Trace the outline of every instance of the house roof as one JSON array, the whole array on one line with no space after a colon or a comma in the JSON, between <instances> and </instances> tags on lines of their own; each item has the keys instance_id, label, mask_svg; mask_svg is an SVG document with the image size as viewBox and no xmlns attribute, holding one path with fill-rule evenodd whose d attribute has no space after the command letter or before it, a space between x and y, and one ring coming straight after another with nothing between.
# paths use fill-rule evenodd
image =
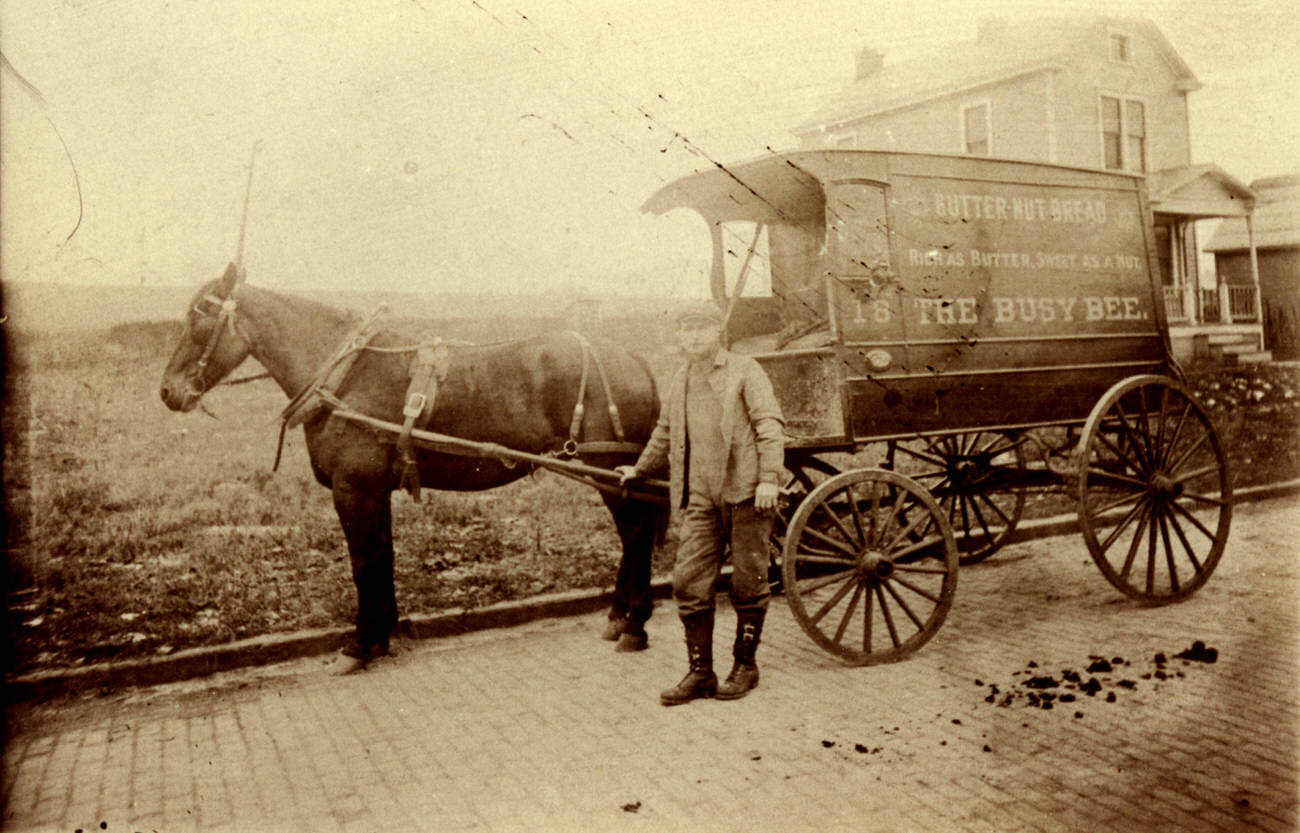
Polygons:
<instances>
[{"instance_id":1,"label":"house roof","mask_svg":"<svg viewBox=\"0 0 1300 833\"><path fill-rule=\"evenodd\" d=\"M1148 195L1154 211L1196 217L1241 217L1249 214L1256 204L1258 196L1254 190L1213 164L1200 164L1158 170L1147 174Z\"/></svg>"},{"instance_id":2,"label":"house roof","mask_svg":"<svg viewBox=\"0 0 1300 833\"><path fill-rule=\"evenodd\" d=\"M1078 51L1079 30L1104 23L1145 34L1181 80L1184 89L1194 90L1201 84L1155 25L1145 18L1059 17L1027 20L1012 24L998 22L982 27L987 36L971 41L945 46L941 61L933 55L886 65L871 75L854 81L792 131L797 135L833 128L838 125L1026 75L1064 68L1064 62Z\"/></svg>"},{"instance_id":3,"label":"house roof","mask_svg":"<svg viewBox=\"0 0 1300 833\"><path fill-rule=\"evenodd\" d=\"M1292 247L1300 247L1300 173L1257 180L1251 183L1251 189L1259 195L1252 218L1253 240L1257 249ZM1250 240L1244 218L1230 218L1221 223L1205 247L1205 251L1222 252L1248 249Z\"/></svg>"}]
</instances>

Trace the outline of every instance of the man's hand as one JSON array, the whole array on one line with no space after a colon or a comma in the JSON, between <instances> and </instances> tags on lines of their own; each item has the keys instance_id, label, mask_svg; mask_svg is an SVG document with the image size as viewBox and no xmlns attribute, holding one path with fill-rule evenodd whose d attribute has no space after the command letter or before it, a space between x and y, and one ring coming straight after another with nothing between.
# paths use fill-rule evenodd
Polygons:
<instances>
[{"instance_id":1,"label":"man's hand","mask_svg":"<svg viewBox=\"0 0 1300 833\"><path fill-rule=\"evenodd\" d=\"M619 481L620 485L625 485L627 481L636 479L640 476L637 472L635 466L630 465L616 466L614 470L619 476Z\"/></svg>"},{"instance_id":2,"label":"man's hand","mask_svg":"<svg viewBox=\"0 0 1300 833\"><path fill-rule=\"evenodd\" d=\"M776 484L770 483L759 483L756 488L754 500L755 509L762 511L773 510L777 509L780 492L780 488Z\"/></svg>"}]
</instances>

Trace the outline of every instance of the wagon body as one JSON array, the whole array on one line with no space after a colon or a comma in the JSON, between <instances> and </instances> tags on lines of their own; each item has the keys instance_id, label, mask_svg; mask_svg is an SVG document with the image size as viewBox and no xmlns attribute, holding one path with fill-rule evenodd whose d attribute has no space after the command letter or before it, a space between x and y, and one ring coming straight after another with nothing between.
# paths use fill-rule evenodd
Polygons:
<instances>
[{"instance_id":1,"label":"wagon body","mask_svg":"<svg viewBox=\"0 0 1300 833\"><path fill-rule=\"evenodd\" d=\"M1062 489L1074 496L1083 540L1106 579L1127 596L1152 605L1183 600L1205 584L1224 550L1231 514L1231 480L1215 430L1171 359L1145 182L1137 175L1004 160L877 151L819 150L783 153L686 177L660 190L643 207L655 213L688 208L704 219L712 245L711 291L725 310L724 338L733 351L751 354L766 368L786 417L789 510L778 514L773 539L791 612L816 643L855 665L902 660L935 634L953 601L959 565L975 565L1011 539L1032 488ZM856 452L872 442L885 448L879 467L864 467L857 456L842 471L826 452Z\"/></svg>"},{"instance_id":2,"label":"wagon body","mask_svg":"<svg viewBox=\"0 0 1300 833\"><path fill-rule=\"evenodd\" d=\"M658 192L644 207L658 213L684 206L704 217L714 244L711 284L714 296L729 308L727 341L754 353L768 371L785 411L794 448L852 447L869 440L910 437L979 427L1009 429L1082 422L1109 387L1129 375L1171 372L1144 181L1140 176L1011 161L874 151L822 150L776 154L684 178ZM759 333L806 333L779 348ZM809 331L823 335L807 348Z\"/></svg>"}]
</instances>

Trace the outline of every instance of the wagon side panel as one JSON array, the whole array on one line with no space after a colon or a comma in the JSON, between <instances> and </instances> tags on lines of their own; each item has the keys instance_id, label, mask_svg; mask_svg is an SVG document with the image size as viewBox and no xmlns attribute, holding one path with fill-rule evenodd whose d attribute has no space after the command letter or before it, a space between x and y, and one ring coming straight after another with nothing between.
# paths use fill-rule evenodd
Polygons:
<instances>
[{"instance_id":1,"label":"wagon side panel","mask_svg":"<svg viewBox=\"0 0 1300 833\"><path fill-rule=\"evenodd\" d=\"M845 375L844 401L852 436L861 438L992 425L1020 426L1081 421L1110 385L1128 376L1165 370L1167 353L1148 252L1147 209L1139 180L1090 172L1029 167L1011 165L950 159L951 170L910 168L907 158L891 173L886 191L890 268L836 274L831 287ZM845 251L835 261L852 260Z\"/></svg>"}]
</instances>

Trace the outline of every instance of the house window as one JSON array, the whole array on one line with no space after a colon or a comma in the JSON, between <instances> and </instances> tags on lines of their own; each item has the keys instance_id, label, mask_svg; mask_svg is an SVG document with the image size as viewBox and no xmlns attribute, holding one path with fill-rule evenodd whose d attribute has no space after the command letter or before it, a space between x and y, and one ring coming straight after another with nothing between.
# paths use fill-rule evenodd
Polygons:
<instances>
[{"instance_id":1,"label":"house window","mask_svg":"<svg viewBox=\"0 0 1300 833\"><path fill-rule=\"evenodd\" d=\"M970 155L987 156L992 154L991 135L990 106L987 101L979 104L963 107L961 112L963 152Z\"/></svg>"},{"instance_id":2,"label":"house window","mask_svg":"<svg viewBox=\"0 0 1300 833\"><path fill-rule=\"evenodd\" d=\"M1110 52L1110 59L1115 62L1126 63L1130 63L1130 44L1128 36L1122 34L1112 33L1109 38Z\"/></svg>"},{"instance_id":3,"label":"house window","mask_svg":"<svg viewBox=\"0 0 1300 833\"><path fill-rule=\"evenodd\" d=\"M1100 107L1103 164L1107 169L1145 171L1147 166L1147 139L1145 127L1145 108L1141 101L1110 96L1101 96Z\"/></svg>"}]
</instances>

